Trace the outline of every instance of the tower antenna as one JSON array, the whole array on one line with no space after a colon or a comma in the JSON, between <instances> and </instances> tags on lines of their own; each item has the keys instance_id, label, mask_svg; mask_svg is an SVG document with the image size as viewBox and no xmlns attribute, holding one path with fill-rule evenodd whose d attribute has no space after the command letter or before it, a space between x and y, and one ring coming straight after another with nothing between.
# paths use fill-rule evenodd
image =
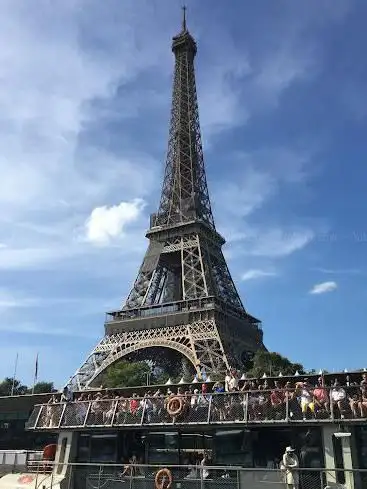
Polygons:
<instances>
[{"instance_id":1,"label":"tower antenna","mask_svg":"<svg viewBox=\"0 0 367 489\"><path fill-rule=\"evenodd\" d=\"M184 5L182 8L183 12L183 16L182 27L184 32L188 31L187 30L186 17L186 13L187 7Z\"/></svg>"}]
</instances>

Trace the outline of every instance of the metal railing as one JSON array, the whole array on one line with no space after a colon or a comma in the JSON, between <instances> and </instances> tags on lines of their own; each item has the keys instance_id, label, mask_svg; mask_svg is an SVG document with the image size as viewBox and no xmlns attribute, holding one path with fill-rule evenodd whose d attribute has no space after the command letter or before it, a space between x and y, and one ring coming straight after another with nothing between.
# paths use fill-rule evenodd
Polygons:
<instances>
[{"instance_id":1,"label":"metal railing","mask_svg":"<svg viewBox=\"0 0 367 489\"><path fill-rule=\"evenodd\" d=\"M261 390L247 392L159 396L106 399L98 398L86 401L36 405L26 425L26 429L46 429L77 428L167 425L227 424L236 423L249 424L300 423L341 422L339 420L365 422L367 418L362 406L354 406L350 400L334 402L329 392L324 403L311 398L308 403L302 398L294 397L294 392L280 391L275 395L269 391Z\"/></svg>"},{"instance_id":2,"label":"metal railing","mask_svg":"<svg viewBox=\"0 0 367 489\"><path fill-rule=\"evenodd\" d=\"M43 451L29 450L0 450L0 473L2 474L10 472L28 470L30 466L33 468L42 461L43 455Z\"/></svg>"},{"instance_id":3,"label":"metal railing","mask_svg":"<svg viewBox=\"0 0 367 489\"><path fill-rule=\"evenodd\" d=\"M256 330L262 330L261 322L248 314L213 296L203 298L191 299L170 303L160 304L137 308L107 312L105 316L105 324L113 323L117 321L125 320L138 319L138 318L171 314L217 307L221 310L229 312L230 314L239 318L249 318L249 326Z\"/></svg>"},{"instance_id":4,"label":"metal railing","mask_svg":"<svg viewBox=\"0 0 367 489\"><path fill-rule=\"evenodd\" d=\"M55 485L61 486L67 489L100 489L104 488L115 489L122 487L132 489L150 489L156 487L166 488L171 480L171 489L261 489L276 488L319 489L365 489L367 485L367 470L354 470L302 468L295 470L282 470L278 468L247 468L225 465L221 466L201 465L154 465L132 464L120 465L112 464L63 464L55 465L52 472L44 471L39 467L34 472L34 479L35 487L39 487L38 482L50 489ZM156 481L161 484L156 486Z\"/></svg>"}]
</instances>

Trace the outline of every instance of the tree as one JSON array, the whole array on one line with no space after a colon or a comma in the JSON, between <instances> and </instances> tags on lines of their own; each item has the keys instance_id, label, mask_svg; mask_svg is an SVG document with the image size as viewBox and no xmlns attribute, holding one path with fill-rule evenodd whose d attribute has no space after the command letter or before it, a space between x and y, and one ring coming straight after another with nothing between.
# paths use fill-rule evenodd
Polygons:
<instances>
[{"instance_id":1,"label":"tree","mask_svg":"<svg viewBox=\"0 0 367 489\"><path fill-rule=\"evenodd\" d=\"M106 388L125 387L143 386L147 384L147 378L151 371L150 367L145 361L137 362L128 362L123 360L110 366L106 372L101 377L100 383Z\"/></svg>"},{"instance_id":2,"label":"tree","mask_svg":"<svg viewBox=\"0 0 367 489\"><path fill-rule=\"evenodd\" d=\"M36 394L47 393L56 392L56 390L54 387L54 383L52 382L48 382L43 381L36 383L33 388L29 388L26 393L32 393Z\"/></svg>"},{"instance_id":3,"label":"tree","mask_svg":"<svg viewBox=\"0 0 367 489\"><path fill-rule=\"evenodd\" d=\"M26 393L28 388L24 385L22 385L20 380L15 379L14 382L14 389L13 386L13 378L6 377L1 383L0 381L0 396L10 396L12 393L12 389L13 391L13 395L22 395Z\"/></svg>"},{"instance_id":4,"label":"tree","mask_svg":"<svg viewBox=\"0 0 367 489\"><path fill-rule=\"evenodd\" d=\"M275 352L257 351L254 356L252 362L252 367L247 372L248 377L261 377L265 373L271 376L277 376L280 372L284 375L294 375L297 370L301 374L305 373L302 364L292 362L287 358Z\"/></svg>"}]
</instances>

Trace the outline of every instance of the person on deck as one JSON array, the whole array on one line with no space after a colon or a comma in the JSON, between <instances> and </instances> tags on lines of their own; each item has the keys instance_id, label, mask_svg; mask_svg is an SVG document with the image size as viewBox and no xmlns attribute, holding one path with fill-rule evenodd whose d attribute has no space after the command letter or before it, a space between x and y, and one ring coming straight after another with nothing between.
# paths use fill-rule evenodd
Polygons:
<instances>
[{"instance_id":1,"label":"person on deck","mask_svg":"<svg viewBox=\"0 0 367 489\"><path fill-rule=\"evenodd\" d=\"M288 445L282 459L281 467L284 472L284 481L287 489L298 489L299 485L299 475L297 470L299 467L299 461L294 449Z\"/></svg>"}]
</instances>

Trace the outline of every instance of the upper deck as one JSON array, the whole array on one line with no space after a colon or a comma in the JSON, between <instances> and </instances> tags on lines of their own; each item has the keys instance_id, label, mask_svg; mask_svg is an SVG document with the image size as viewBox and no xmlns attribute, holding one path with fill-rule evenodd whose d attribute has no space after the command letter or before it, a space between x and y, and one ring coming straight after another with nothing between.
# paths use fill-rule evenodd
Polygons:
<instances>
[{"instance_id":1,"label":"upper deck","mask_svg":"<svg viewBox=\"0 0 367 489\"><path fill-rule=\"evenodd\" d=\"M334 388L322 388L324 395L322 399L314 390L306 403L305 392L292 389L254 390L226 393L185 393L178 390L177 394L170 393L165 395L158 392L153 396L146 395L142 397L134 394L130 397L117 396L103 397L101 393L89 394L89 399L84 400L83 395L79 400L63 403L59 402L36 405L26 426L27 430L49 430L76 429L80 430L106 428L155 427L202 425L289 425L335 423L365 423L367 419L366 407L362 401L354 400L354 390L360 387L353 386L353 392L340 387L338 392L345 392L345 397L338 400Z\"/></svg>"}]
</instances>

